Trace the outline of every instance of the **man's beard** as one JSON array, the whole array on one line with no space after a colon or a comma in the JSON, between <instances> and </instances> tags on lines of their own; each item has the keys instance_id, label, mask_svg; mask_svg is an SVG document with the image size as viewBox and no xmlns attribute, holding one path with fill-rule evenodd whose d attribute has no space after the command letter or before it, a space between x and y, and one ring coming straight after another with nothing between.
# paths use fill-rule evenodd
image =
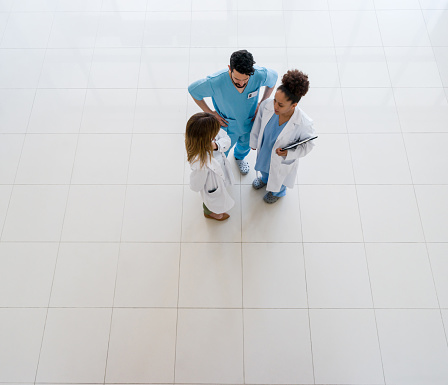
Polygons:
<instances>
[{"instance_id":1,"label":"man's beard","mask_svg":"<svg viewBox=\"0 0 448 385\"><path fill-rule=\"evenodd\" d=\"M248 84L246 83L243 85L242 86L234 82L232 78L232 81L235 86L235 87L239 88L243 88Z\"/></svg>"}]
</instances>

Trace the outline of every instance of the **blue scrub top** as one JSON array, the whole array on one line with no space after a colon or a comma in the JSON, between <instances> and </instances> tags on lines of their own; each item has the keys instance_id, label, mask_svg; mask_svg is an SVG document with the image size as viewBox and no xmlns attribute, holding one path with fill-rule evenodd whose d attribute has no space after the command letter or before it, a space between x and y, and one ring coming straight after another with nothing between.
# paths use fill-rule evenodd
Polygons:
<instances>
[{"instance_id":1,"label":"blue scrub top","mask_svg":"<svg viewBox=\"0 0 448 385\"><path fill-rule=\"evenodd\" d=\"M241 94L233 84L228 72L228 69L224 69L211 75L206 78L194 82L188 87L188 91L194 99L201 100L205 97L211 97L215 110L224 118L228 121L228 128L222 127L227 131L233 133L243 133L250 132L252 125L252 121L257 107L260 90L261 87L266 86L270 88L275 86L278 76L276 71L262 67L254 66L255 73L250 76L248 83ZM248 95L255 92L259 92L250 99Z\"/></svg>"},{"instance_id":2,"label":"blue scrub top","mask_svg":"<svg viewBox=\"0 0 448 385\"><path fill-rule=\"evenodd\" d=\"M255 170L262 172L269 173L270 169L271 157L273 147L279 135L288 122L286 122L279 126L279 115L274 114L267 124L264 130L261 144L260 148L258 152Z\"/></svg>"}]
</instances>

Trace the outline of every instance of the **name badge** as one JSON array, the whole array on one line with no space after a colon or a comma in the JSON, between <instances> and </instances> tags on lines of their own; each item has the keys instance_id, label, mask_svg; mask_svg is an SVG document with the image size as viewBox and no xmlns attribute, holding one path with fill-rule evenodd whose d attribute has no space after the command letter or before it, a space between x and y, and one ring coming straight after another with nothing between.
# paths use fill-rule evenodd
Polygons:
<instances>
[{"instance_id":1,"label":"name badge","mask_svg":"<svg viewBox=\"0 0 448 385\"><path fill-rule=\"evenodd\" d=\"M258 91L255 91L248 94L248 99L250 99L258 95Z\"/></svg>"}]
</instances>

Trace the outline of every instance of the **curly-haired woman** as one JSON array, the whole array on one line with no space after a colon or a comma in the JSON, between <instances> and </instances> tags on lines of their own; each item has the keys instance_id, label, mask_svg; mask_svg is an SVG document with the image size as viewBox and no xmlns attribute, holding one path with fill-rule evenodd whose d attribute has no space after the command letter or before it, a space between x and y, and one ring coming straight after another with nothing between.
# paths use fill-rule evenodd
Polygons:
<instances>
[{"instance_id":1,"label":"curly-haired woman","mask_svg":"<svg viewBox=\"0 0 448 385\"><path fill-rule=\"evenodd\" d=\"M312 137L315 133L312 121L297 105L302 97L308 92L309 86L308 76L296 69L287 72L282 79L282 83L278 88L273 99L265 100L260 106L251 132L250 145L252 149L258 149L255 169L261 173L261 177L257 177L252 184L255 189L259 189L265 186L267 192L263 199L268 203L274 203L281 197L286 196L286 187L293 188L298 166L298 158L303 157L310 152L314 145L312 140L288 150L281 150L292 143Z\"/></svg>"}]
</instances>

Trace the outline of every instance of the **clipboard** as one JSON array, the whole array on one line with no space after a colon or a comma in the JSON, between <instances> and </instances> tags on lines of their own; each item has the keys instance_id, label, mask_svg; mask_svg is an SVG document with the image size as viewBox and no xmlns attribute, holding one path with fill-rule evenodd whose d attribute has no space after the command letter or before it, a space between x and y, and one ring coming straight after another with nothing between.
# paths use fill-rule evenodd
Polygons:
<instances>
[{"instance_id":1,"label":"clipboard","mask_svg":"<svg viewBox=\"0 0 448 385\"><path fill-rule=\"evenodd\" d=\"M282 151L290 149L295 148L298 146L307 142L315 139L319 137L317 136L313 136L315 137L310 137L306 139L296 142L292 143L281 149Z\"/></svg>"}]
</instances>

